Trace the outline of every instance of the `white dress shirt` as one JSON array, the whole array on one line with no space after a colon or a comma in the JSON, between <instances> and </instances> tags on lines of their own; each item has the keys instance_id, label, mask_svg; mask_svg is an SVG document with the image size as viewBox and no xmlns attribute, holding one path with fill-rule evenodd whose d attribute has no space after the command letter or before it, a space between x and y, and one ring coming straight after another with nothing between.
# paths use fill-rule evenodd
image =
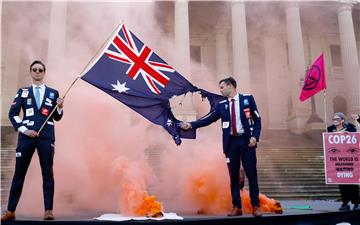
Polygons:
<instances>
[{"instance_id":1,"label":"white dress shirt","mask_svg":"<svg viewBox=\"0 0 360 225\"><path fill-rule=\"evenodd\" d=\"M244 130L241 122L240 113L239 95L238 92L234 97L235 108L236 120L236 129L239 135L244 133ZM229 103L230 119L233 117L231 117L232 115L231 111L232 105L232 100L233 99L229 98ZM232 132L231 130L231 133L233 136Z\"/></svg>"},{"instance_id":2,"label":"white dress shirt","mask_svg":"<svg viewBox=\"0 0 360 225\"><path fill-rule=\"evenodd\" d=\"M45 90L45 86L44 84L38 85L32 84L32 88L34 96L35 96L36 87L39 87L40 97L40 104L39 104L41 107L44 98Z\"/></svg>"}]
</instances>

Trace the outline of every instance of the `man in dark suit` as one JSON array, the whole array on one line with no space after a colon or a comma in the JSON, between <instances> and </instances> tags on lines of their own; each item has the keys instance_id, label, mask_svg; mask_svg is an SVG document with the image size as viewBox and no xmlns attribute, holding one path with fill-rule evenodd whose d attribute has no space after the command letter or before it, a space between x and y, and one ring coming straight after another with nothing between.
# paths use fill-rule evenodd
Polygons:
<instances>
[{"instance_id":1,"label":"man in dark suit","mask_svg":"<svg viewBox=\"0 0 360 225\"><path fill-rule=\"evenodd\" d=\"M58 91L49 87L45 86L43 79L44 79L46 69L44 64L40 61L36 60L30 66L30 73L32 80L32 84L30 87L20 88L17 93L9 111L9 118L15 130L19 132L16 153L16 162L14 175L10 191L7 211L2 216L1 221L15 220L15 211L22 192L25 176L33 154L36 148L39 157L43 180L43 188L45 211L44 220L54 220L54 216L52 212L53 208L54 185L53 168L53 162L55 142L54 120L58 121L62 118L63 112L63 99L59 97ZM43 127L43 130L39 133L40 128L57 105L58 107ZM23 119L19 116L21 108L23 112Z\"/></svg>"},{"instance_id":2,"label":"man in dark suit","mask_svg":"<svg viewBox=\"0 0 360 225\"><path fill-rule=\"evenodd\" d=\"M262 215L259 208L259 191L257 178L256 159L256 147L259 140L261 128L261 119L254 99L252 95L247 95L239 94L236 90L237 85L234 78L230 77L219 81L220 93L228 99L221 101L209 115L199 120L190 123L186 122L181 122L181 128L185 130L194 129L206 126L216 121L221 118L222 129L223 133L223 151L226 157L230 178L231 190L233 209L227 216L235 216L242 215L242 209L240 195L240 187L239 174L241 163L242 162L245 173L248 178L249 182L250 195L253 208L253 215L257 217Z\"/></svg>"}]
</instances>

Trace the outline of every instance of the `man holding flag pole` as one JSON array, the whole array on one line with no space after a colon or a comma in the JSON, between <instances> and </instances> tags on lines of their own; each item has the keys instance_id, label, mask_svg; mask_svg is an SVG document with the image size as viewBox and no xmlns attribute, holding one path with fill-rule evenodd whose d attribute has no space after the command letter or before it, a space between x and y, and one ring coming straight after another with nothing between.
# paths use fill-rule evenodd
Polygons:
<instances>
[{"instance_id":1,"label":"man holding flag pole","mask_svg":"<svg viewBox=\"0 0 360 225\"><path fill-rule=\"evenodd\" d=\"M46 68L42 61L36 60L30 66L30 73L32 80L32 85L29 87L20 88L15 96L14 102L10 105L9 118L15 130L19 132L18 141L16 149L16 159L15 170L10 191L7 211L1 216L1 221L15 220L15 211L19 201L22 191L26 173L30 164L33 154L36 148L39 157L43 180L44 206L45 209L44 220L54 220L53 209L54 187L53 162L55 150L55 137L54 120L59 121L63 115L63 98L60 98L58 91L45 85L43 80L45 76ZM23 112L23 118L19 117L21 109Z\"/></svg>"}]
</instances>

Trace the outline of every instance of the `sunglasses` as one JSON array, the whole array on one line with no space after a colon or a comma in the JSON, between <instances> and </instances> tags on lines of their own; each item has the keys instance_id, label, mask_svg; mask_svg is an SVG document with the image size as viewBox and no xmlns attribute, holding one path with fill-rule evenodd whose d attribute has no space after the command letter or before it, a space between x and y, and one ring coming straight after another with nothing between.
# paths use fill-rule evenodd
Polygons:
<instances>
[{"instance_id":1,"label":"sunglasses","mask_svg":"<svg viewBox=\"0 0 360 225\"><path fill-rule=\"evenodd\" d=\"M342 119L340 118L334 118L331 120L336 121L340 121Z\"/></svg>"},{"instance_id":2,"label":"sunglasses","mask_svg":"<svg viewBox=\"0 0 360 225\"><path fill-rule=\"evenodd\" d=\"M37 72L41 73L45 71L44 70L39 68L33 68L32 70L33 72Z\"/></svg>"}]
</instances>

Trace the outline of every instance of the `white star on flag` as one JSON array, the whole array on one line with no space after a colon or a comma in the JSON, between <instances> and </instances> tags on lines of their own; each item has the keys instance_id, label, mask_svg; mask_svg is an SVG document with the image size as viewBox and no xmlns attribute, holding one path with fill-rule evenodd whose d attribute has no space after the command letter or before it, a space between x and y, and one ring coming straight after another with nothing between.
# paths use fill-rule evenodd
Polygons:
<instances>
[{"instance_id":1,"label":"white star on flag","mask_svg":"<svg viewBox=\"0 0 360 225\"><path fill-rule=\"evenodd\" d=\"M126 87L126 83L125 81L122 85L117 79L117 84L115 85L116 84L111 84L113 87L112 91L113 90L120 92L118 93L126 92L127 90L131 90L130 89Z\"/></svg>"},{"instance_id":2,"label":"white star on flag","mask_svg":"<svg viewBox=\"0 0 360 225\"><path fill-rule=\"evenodd\" d=\"M167 122L167 126L171 126L173 123L174 122L170 119L168 119Z\"/></svg>"}]
</instances>

